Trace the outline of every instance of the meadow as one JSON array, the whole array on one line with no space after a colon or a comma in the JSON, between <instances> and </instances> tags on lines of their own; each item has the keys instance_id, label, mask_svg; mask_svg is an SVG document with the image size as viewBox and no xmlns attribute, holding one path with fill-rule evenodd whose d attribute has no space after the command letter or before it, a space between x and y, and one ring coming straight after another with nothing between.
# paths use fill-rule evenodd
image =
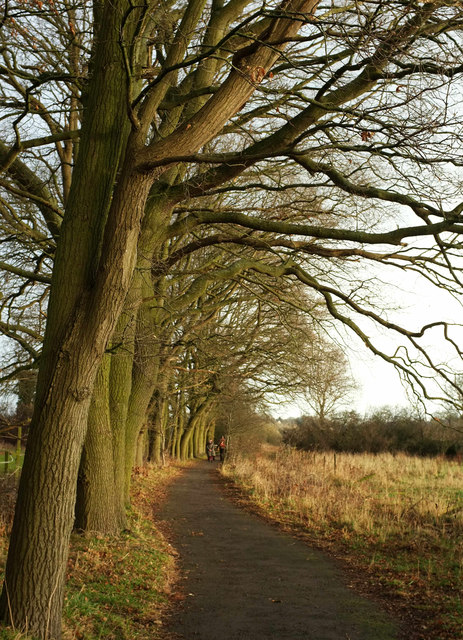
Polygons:
<instances>
[{"instance_id":1,"label":"meadow","mask_svg":"<svg viewBox=\"0 0 463 640\"><path fill-rule=\"evenodd\" d=\"M288 447L265 449L253 457L230 458L223 468L223 474L237 483L262 514L304 535L311 542L340 555L363 573L376 595L386 592L396 608L405 612L413 609L420 620L421 637L434 639L463 639L463 610L461 598L463 583L463 469L461 464L440 458L421 458L398 454L342 454L299 451Z\"/></svg>"}]
</instances>

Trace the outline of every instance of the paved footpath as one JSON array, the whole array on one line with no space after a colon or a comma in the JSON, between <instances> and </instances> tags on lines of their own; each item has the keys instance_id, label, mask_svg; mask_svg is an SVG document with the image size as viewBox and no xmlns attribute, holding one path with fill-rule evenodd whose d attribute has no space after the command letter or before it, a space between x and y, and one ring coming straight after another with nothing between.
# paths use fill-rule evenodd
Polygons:
<instances>
[{"instance_id":1,"label":"paved footpath","mask_svg":"<svg viewBox=\"0 0 463 640\"><path fill-rule=\"evenodd\" d=\"M180 567L184 576L184 600L177 605L167 625L174 638L193 640L396 640L400 633L395 623L372 602L359 596L349 589L340 569L322 553L289 536L235 505L222 492L221 483L212 464L202 462L186 470L172 485L159 516L168 526L172 534L172 542L180 555Z\"/></svg>"}]
</instances>

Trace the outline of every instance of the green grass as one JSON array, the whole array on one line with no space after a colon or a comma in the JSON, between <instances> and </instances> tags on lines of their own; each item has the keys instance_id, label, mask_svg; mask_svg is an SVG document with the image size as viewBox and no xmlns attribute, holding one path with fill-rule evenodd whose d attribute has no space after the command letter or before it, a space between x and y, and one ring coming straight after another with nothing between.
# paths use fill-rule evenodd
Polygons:
<instances>
[{"instance_id":1,"label":"green grass","mask_svg":"<svg viewBox=\"0 0 463 640\"><path fill-rule=\"evenodd\" d=\"M64 609L64 640L91 640L156 640L160 631L162 615L166 605L174 563L164 539L150 518L153 503L162 487L176 471L172 469L153 469L150 474L136 477L133 484L134 502L128 516L128 530L120 536L112 538L104 537L85 538L75 535L72 540Z\"/></svg>"},{"instance_id":2,"label":"green grass","mask_svg":"<svg viewBox=\"0 0 463 640\"><path fill-rule=\"evenodd\" d=\"M24 451L21 452L18 457L16 450L0 450L0 475L5 475L14 472L22 467L24 456Z\"/></svg>"},{"instance_id":3,"label":"green grass","mask_svg":"<svg viewBox=\"0 0 463 640\"><path fill-rule=\"evenodd\" d=\"M149 523L144 523L137 530L115 539L73 539L65 601L64 617L66 630L65 638L103 638L111 640L155 638L163 606L166 602L166 595L163 589L164 568L169 561L168 555L158 548L163 546L160 540L156 545L157 533Z\"/></svg>"},{"instance_id":4,"label":"green grass","mask_svg":"<svg viewBox=\"0 0 463 640\"><path fill-rule=\"evenodd\" d=\"M161 622L175 573L175 564L170 548L152 521L153 506L162 495L166 485L180 470L174 466L161 469L154 468L134 478L132 486L133 501L128 516L127 530L119 536L111 537L95 536L91 537L72 534L68 564L63 617L63 640L155 640L160 637ZM0 640L34 640L29 634L21 634L10 628L4 626L0 631ZM0 581L6 553L0 559Z\"/></svg>"}]
</instances>

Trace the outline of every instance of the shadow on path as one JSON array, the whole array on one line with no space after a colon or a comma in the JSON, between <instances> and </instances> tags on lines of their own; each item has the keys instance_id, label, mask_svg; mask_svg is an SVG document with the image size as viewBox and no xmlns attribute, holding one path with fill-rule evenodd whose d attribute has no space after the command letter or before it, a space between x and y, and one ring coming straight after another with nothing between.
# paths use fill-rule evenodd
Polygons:
<instances>
[{"instance_id":1,"label":"shadow on path","mask_svg":"<svg viewBox=\"0 0 463 640\"><path fill-rule=\"evenodd\" d=\"M171 530L173 543L180 555L180 568L186 581L183 586L185 598L172 612L168 629L177 637L191 640L397 640L398 630L395 623L373 603L357 595L347 587L342 573L327 557L236 506L223 495L214 467L205 462L188 469L172 485L159 516Z\"/></svg>"}]
</instances>

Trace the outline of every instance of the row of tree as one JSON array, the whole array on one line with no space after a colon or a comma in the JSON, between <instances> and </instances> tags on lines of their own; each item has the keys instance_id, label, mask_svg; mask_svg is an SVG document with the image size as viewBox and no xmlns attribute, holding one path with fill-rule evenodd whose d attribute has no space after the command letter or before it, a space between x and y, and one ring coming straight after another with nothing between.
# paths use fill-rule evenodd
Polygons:
<instances>
[{"instance_id":1,"label":"row of tree","mask_svg":"<svg viewBox=\"0 0 463 640\"><path fill-rule=\"evenodd\" d=\"M89 0L8 0L0 20L0 100L2 131L0 142L0 266L2 270L1 331L14 347L4 356L3 381L13 381L38 368L36 394L0 606L2 618L43 637L59 639L68 543L76 512L79 527L115 533L124 526L131 468L147 442L154 461L168 451L183 458L199 451L230 396L249 396L253 407L267 394L320 389L317 411L328 412L319 372L343 368L345 361L323 336L340 322L374 352L395 365L423 397L443 397L447 385L459 392L452 370L425 350L427 334L441 332L444 354L461 355L452 326L440 321L406 328L386 313L378 282L409 271L455 296L461 295L459 249L462 226L460 188L462 114L457 108L461 75L463 10L457 1L404 2L287 0L258 5L242 0L184 0L174 3ZM373 324L398 336L390 352L371 339Z\"/></svg>"}]
</instances>

